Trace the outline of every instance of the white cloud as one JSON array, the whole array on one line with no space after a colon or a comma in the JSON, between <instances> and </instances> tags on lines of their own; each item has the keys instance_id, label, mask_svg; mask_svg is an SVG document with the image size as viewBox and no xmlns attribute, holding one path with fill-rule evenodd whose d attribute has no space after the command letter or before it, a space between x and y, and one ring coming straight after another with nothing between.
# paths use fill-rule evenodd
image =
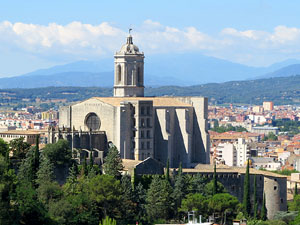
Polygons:
<instances>
[{"instance_id":1,"label":"white cloud","mask_svg":"<svg viewBox=\"0 0 300 225\"><path fill-rule=\"evenodd\" d=\"M238 30L234 28L225 28L218 34L214 36L202 32L195 27L188 27L181 29L174 27L167 26L151 20L145 20L141 26L134 28L133 34L135 43L147 54L192 51L199 51L205 54L222 58L233 61L254 65L270 63L274 61L292 57L300 58L300 28L281 26L276 26L272 32L257 30ZM85 24L75 21L66 25L51 23L47 25L29 24L19 22L14 24L8 21L0 22L0 51L3 45L13 51L20 51L41 57L50 58L58 57L61 59L65 58L74 60L87 59L104 56L110 56L121 47L124 42L128 32L106 22L97 25Z\"/></svg>"}]
</instances>

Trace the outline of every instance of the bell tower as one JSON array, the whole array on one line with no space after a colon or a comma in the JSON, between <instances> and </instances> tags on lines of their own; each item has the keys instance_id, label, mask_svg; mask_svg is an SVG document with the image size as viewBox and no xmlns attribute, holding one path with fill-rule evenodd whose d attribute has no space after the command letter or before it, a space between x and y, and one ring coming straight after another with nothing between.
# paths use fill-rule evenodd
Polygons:
<instances>
[{"instance_id":1,"label":"bell tower","mask_svg":"<svg viewBox=\"0 0 300 225\"><path fill-rule=\"evenodd\" d=\"M130 33L131 29L129 31L129 35L126 42L121 48L119 52L114 55L114 64L115 68L114 73L114 97L144 97L144 52L139 52L139 48L133 44L133 40Z\"/></svg>"}]
</instances>

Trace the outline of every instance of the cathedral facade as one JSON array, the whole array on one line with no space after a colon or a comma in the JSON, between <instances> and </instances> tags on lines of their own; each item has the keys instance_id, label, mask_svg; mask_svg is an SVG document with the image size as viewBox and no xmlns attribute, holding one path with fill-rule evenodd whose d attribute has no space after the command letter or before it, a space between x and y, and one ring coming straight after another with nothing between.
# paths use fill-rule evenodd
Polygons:
<instances>
[{"instance_id":1,"label":"cathedral facade","mask_svg":"<svg viewBox=\"0 0 300 225\"><path fill-rule=\"evenodd\" d=\"M169 158L171 167L178 167L181 161L183 167L192 167L199 163L209 163L210 146L209 141L209 135L207 129L207 114L208 102L207 98L201 97L144 97L144 53L139 51L139 48L133 42L131 35L128 35L127 41L115 55L114 74L114 97L94 97L78 103L65 107L60 108L59 130L49 130L49 140L51 144L60 138L64 138L68 139L72 148L84 148L92 150L103 151L107 150L107 143L112 142L119 150L122 158L126 159L143 160L150 157L160 161L165 164Z\"/></svg>"}]
</instances>

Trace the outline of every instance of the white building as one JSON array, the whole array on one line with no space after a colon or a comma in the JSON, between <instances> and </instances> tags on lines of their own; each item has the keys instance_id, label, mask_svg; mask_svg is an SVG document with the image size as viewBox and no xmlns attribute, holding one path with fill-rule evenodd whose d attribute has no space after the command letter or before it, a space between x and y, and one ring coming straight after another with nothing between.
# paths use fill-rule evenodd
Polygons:
<instances>
[{"instance_id":1,"label":"white building","mask_svg":"<svg viewBox=\"0 0 300 225\"><path fill-rule=\"evenodd\" d=\"M237 157L237 154L235 146L231 143L227 142L228 143L219 143L217 147L216 148L216 157L218 162L224 161L226 165L231 166L235 166L237 165L236 161Z\"/></svg>"},{"instance_id":2,"label":"white building","mask_svg":"<svg viewBox=\"0 0 300 225\"><path fill-rule=\"evenodd\" d=\"M241 138L239 138L237 142L234 145L236 149L237 155L237 166L239 167L243 167L247 161L247 160L250 156L250 148L248 144L249 143L246 143L245 139Z\"/></svg>"}]
</instances>

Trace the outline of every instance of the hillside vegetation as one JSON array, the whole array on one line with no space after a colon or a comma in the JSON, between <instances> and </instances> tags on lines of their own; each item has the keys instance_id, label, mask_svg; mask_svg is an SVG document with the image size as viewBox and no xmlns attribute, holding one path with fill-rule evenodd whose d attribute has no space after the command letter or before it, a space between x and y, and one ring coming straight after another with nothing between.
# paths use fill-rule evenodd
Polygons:
<instances>
[{"instance_id":1,"label":"hillside vegetation","mask_svg":"<svg viewBox=\"0 0 300 225\"><path fill-rule=\"evenodd\" d=\"M202 85L198 85L186 87L174 86L164 86L156 88L146 87L145 92L145 96L204 96L208 97L210 102L214 104L234 103L249 104L260 104L264 101L274 101L275 104L296 104L300 103L300 75L295 76L273 78L243 81L234 81L222 83L211 83ZM68 102L79 101L95 96L112 96L112 88L90 87L46 87L42 88L22 89L0 89L1 103L29 102L33 102L36 98L40 98L41 100L66 99Z\"/></svg>"}]
</instances>

